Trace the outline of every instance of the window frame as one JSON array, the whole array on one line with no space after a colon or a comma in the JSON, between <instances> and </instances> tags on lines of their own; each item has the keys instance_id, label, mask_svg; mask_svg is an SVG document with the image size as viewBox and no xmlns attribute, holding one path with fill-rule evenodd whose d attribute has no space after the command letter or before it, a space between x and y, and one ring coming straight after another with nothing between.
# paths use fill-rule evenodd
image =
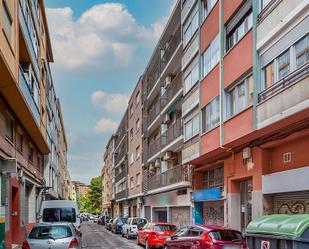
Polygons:
<instances>
[{"instance_id":1,"label":"window frame","mask_svg":"<svg viewBox=\"0 0 309 249\"><path fill-rule=\"evenodd\" d=\"M193 118L191 118L185 123L184 124L184 140L185 142L188 141L196 136L200 134L200 117L199 113L196 114L191 117ZM187 137L187 125L191 125L191 134L190 132L191 136L189 137ZM197 121L198 127L198 131L197 133L193 132L195 131L194 126L194 121Z\"/></svg>"},{"instance_id":2,"label":"window frame","mask_svg":"<svg viewBox=\"0 0 309 249\"><path fill-rule=\"evenodd\" d=\"M201 56L201 78L204 79L216 66L219 63L220 59L220 39L219 32L213 39L210 43L208 47L204 50ZM213 54L213 49L216 52L214 53ZM206 66L207 64L207 68L206 70ZM215 61L214 59L215 57Z\"/></svg>"},{"instance_id":3,"label":"window frame","mask_svg":"<svg viewBox=\"0 0 309 249\"><path fill-rule=\"evenodd\" d=\"M11 114L7 112L5 115L5 137L10 143L14 144L15 137L16 135L15 129L16 123L15 125L15 120ZM8 127L10 130L10 131L8 131ZM10 134L8 134L8 132L12 133ZM8 126L9 124L9 127Z\"/></svg>"},{"instance_id":4,"label":"window frame","mask_svg":"<svg viewBox=\"0 0 309 249\"><path fill-rule=\"evenodd\" d=\"M188 45L192 39L199 28L199 11L198 4L194 4L196 5L193 7L191 12L184 22L182 26L183 33L182 31L182 34L183 46L184 50ZM193 30L193 26L195 20L198 24L196 30ZM187 38L188 31L190 33ZM186 36L186 40L185 38Z\"/></svg>"},{"instance_id":5,"label":"window frame","mask_svg":"<svg viewBox=\"0 0 309 249\"><path fill-rule=\"evenodd\" d=\"M10 12L10 10L6 1L7 0L2 0L2 14L3 12L2 21L2 29L5 36L9 44L10 45L11 45L12 39L12 32L13 20L12 16ZM9 25L9 30L6 30L4 23L7 23L4 20L5 17L7 17L10 27ZM9 33L6 32L8 31Z\"/></svg>"},{"instance_id":6,"label":"window frame","mask_svg":"<svg viewBox=\"0 0 309 249\"><path fill-rule=\"evenodd\" d=\"M210 101L202 110L202 132L205 133L206 133L217 127L220 122L220 96L218 95ZM218 122L217 122L214 124L212 124L212 119L213 119L212 115L217 112L213 112L214 104L218 105L219 109L218 114L219 114L217 118L218 118ZM209 118L210 122L208 127L208 116L209 115L211 116ZM207 115L208 112L209 114Z\"/></svg>"},{"instance_id":7,"label":"window frame","mask_svg":"<svg viewBox=\"0 0 309 249\"><path fill-rule=\"evenodd\" d=\"M218 1L219 0L202 0L201 3L201 14L202 22L204 22L214 8ZM209 2L213 4L209 7L211 8L207 8L207 11L205 7L205 6L209 6L208 5ZM206 5L205 4L206 2Z\"/></svg>"}]
</instances>

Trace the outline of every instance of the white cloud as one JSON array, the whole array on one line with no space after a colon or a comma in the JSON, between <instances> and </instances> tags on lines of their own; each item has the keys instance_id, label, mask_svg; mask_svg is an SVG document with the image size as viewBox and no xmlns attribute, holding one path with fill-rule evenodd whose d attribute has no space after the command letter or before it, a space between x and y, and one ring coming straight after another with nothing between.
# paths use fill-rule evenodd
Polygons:
<instances>
[{"instance_id":1,"label":"white cloud","mask_svg":"<svg viewBox=\"0 0 309 249\"><path fill-rule=\"evenodd\" d=\"M97 122L95 126L95 132L99 134L100 133L110 133L114 132L117 128L118 126L118 122L116 122L110 119L103 118L98 121Z\"/></svg>"},{"instance_id":2,"label":"white cloud","mask_svg":"<svg viewBox=\"0 0 309 249\"><path fill-rule=\"evenodd\" d=\"M67 137L68 143L72 145L78 143L79 139L79 138L78 134L74 131L69 131L67 135Z\"/></svg>"},{"instance_id":3,"label":"white cloud","mask_svg":"<svg viewBox=\"0 0 309 249\"><path fill-rule=\"evenodd\" d=\"M136 48L141 47L153 46L161 34L166 22L166 17L159 20L147 28L139 24L129 12L123 4L115 3L102 3L94 6L87 10L77 19L73 19L73 11L70 7L60 8L47 8L47 13L55 58L55 65L59 70L76 69L84 67L99 66L106 70L112 66L125 67L132 65L132 62Z\"/></svg>"},{"instance_id":4,"label":"white cloud","mask_svg":"<svg viewBox=\"0 0 309 249\"><path fill-rule=\"evenodd\" d=\"M94 107L95 107L99 110L104 110L108 112L113 113L117 112L121 114L123 113L127 106L130 96L129 94L123 94L117 93L107 94L106 92L102 91L96 91L92 93L91 97L91 101Z\"/></svg>"}]
</instances>

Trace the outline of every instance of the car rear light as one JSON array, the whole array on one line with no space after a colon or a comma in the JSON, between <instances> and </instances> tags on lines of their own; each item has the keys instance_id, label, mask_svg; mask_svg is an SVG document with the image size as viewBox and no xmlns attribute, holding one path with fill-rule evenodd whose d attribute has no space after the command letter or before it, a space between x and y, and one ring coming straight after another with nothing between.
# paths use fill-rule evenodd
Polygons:
<instances>
[{"instance_id":1,"label":"car rear light","mask_svg":"<svg viewBox=\"0 0 309 249\"><path fill-rule=\"evenodd\" d=\"M76 228L79 233L81 230L81 226L79 226L81 225L77 226L77 228Z\"/></svg>"},{"instance_id":2,"label":"car rear light","mask_svg":"<svg viewBox=\"0 0 309 249\"><path fill-rule=\"evenodd\" d=\"M77 238L73 238L70 243L68 249L75 249L76 248L77 249L79 245L78 242Z\"/></svg>"},{"instance_id":3,"label":"car rear light","mask_svg":"<svg viewBox=\"0 0 309 249\"><path fill-rule=\"evenodd\" d=\"M30 247L27 241L25 240L22 245L22 249L30 249Z\"/></svg>"},{"instance_id":4,"label":"car rear light","mask_svg":"<svg viewBox=\"0 0 309 249\"><path fill-rule=\"evenodd\" d=\"M202 240L205 245L213 245L213 241L211 237L207 234L205 234Z\"/></svg>"}]
</instances>

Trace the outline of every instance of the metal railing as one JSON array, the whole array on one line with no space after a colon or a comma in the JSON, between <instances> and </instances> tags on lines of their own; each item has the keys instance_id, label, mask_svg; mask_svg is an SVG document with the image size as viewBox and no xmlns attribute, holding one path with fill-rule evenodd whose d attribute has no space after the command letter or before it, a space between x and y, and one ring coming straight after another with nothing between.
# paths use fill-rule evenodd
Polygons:
<instances>
[{"instance_id":1,"label":"metal railing","mask_svg":"<svg viewBox=\"0 0 309 249\"><path fill-rule=\"evenodd\" d=\"M22 69L21 67L19 70L19 85L22 93L31 111L38 126L40 126L40 113L38 108L36 104L31 91L28 84Z\"/></svg>"},{"instance_id":2,"label":"metal railing","mask_svg":"<svg viewBox=\"0 0 309 249\"><path fill-rule=\"evenodd\" d=\"M186 165L178 165L164 172L154 176L148 178L148 182L146 187L147 191L149 191L160 188L168 186L174 184L182 182L190 181L189 175L190 177L189 167Z\"/></svg>"},{"instance_id":3,"label":"metal railing","mask_svg":"<svg viewBox=\"0 0 309 249\"><path fill-rule=\"evenodd\" d=\"M115 200L118 200L126 198L127 192L127 190L124 190L115 194Z\"/></svg>"},{"instance_id":4,"label":"metal railing","mask_svg":"<svg viewBox=\"0 0 309 249\"><path fill-rule=\"evenodd\" d=\"M294 84L300 79L308 76L309 66L309 61L302 66L291 73L279 81L275 83L263 91L258 94L258 101L259 103L274 95L283 89L288 87Z\"/></svg>"},{"instance_id":5,"label":"metal railing","mask_svg":"<svg viewBox=\"0 0 309 249\"><path fill-rule=\"evenodd\" d=\"M167 128L167 130L162 134L154 141L148 145L147 150L147 158L149 159L161 150L166 146L182 135L182 131L181 118L179 118Z\"/></svg>"},{"instance_id":6,"label":"metal railing","mask_svg":"<svg viewBox=\"0 0 309 249\"><path fill-rule=\"evenodd\" d=\"M158 61L149 72L148 74L147 72L147 95L149 94L158 80L160 76L161 71L160 68L160 61L158 58Z\"/></svg>"},{"instance_id":7,"label":"metal railing","mask_svg":"<svg viewBox=\"0 0 309 249\"><path fill-rule=\"evenodd\" d=\"M148 111L148 118L147 122L148 126L157 118L161 111L161 108L160 99L156 99L158 100L155 100L154 104L152 105Z\"/></svg>"},{"instance_id":8,"label":"metal railing","mask_svg":"<svg viewBox=\"0 0 309 249\"><path fill-rule=\"evenodd\" d=\"M128 142L127 140L127 136L124 136L121 142L121 144L120 144L115 152L115 165L116 165L127 155L128 149L128 145L127 147Z\"/></svg>"},{"instance_id":9,"label":"metal railing","mask_svg":"<svg viewBox=\"0 0 309 249\"><path fill-rule=\"evenodd\" d=\"M125 177L127 177L128 173L127 169L127 165L125 165L125 166L122 171L123 172L118 173L115 177L115 182L117 182L121 180Z\"/></svg>"},{"instance_id":10,"label":"metal railing","mask_svg":"<svg viewBox=\"0 0 309 249\"><path fill-rule=\"evenodd\" d=\"M170 85L166 90L165 92L161 97L161 110L163 110L174 97L180 90L182 87L182 75L183 74L179 73L177 75L172 81Z\"/></svg>"}]
</instances>

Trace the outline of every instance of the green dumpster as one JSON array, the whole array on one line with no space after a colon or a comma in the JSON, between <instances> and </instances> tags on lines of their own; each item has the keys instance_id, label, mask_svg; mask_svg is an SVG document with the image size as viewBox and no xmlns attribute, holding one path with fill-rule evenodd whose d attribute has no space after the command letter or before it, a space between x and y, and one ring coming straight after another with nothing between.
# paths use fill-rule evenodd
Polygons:
<instances>
[{"instance_id":1,"label":"green dumpster","mask_svg":"<svg viewBox=\"0 0 309 249\"><path fill-rule=\"evenodd\" d=\"M257 218L248 224L245 235L249 249L309 249L309 214L292 215L278 214L274 215L262 216Z\"/></svg>"}]
</instances>

